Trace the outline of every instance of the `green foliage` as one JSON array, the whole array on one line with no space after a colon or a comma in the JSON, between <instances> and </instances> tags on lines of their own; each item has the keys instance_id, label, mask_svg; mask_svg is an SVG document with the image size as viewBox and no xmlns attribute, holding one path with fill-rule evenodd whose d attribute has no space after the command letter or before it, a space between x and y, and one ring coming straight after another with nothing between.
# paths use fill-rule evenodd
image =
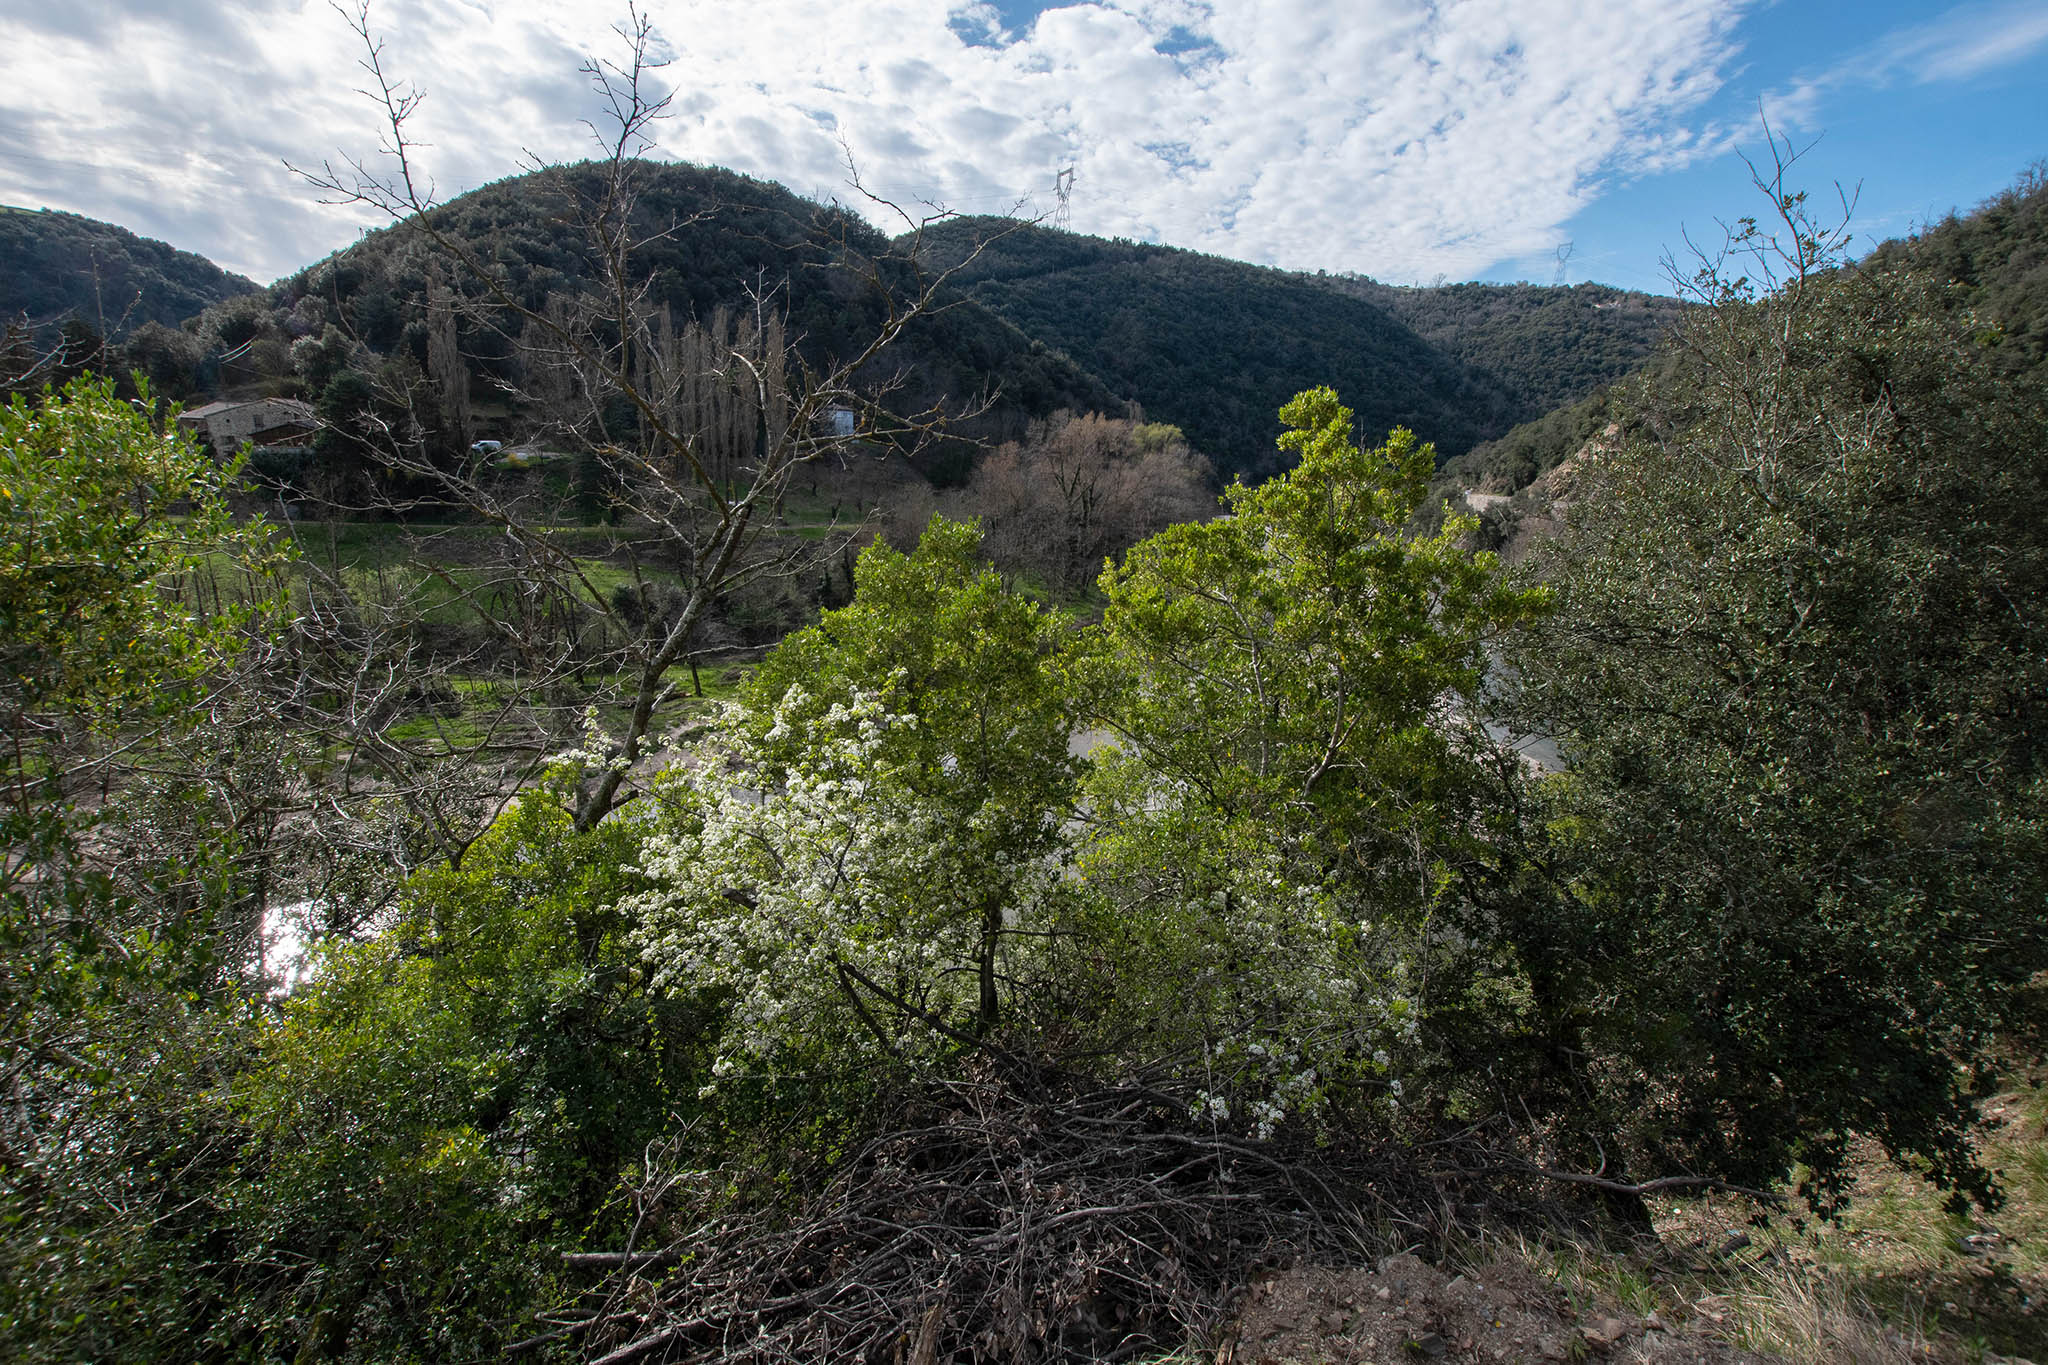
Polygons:
<instances>
[{"instance_id":1,"label":"green foliage","mask_svg":"<svg viewBox=\"0 0 2048 1365\"><path fill-rule=\"evenodd\" d=\"M982 562L974 527L935 519L909 556L877 543L860 560L854 604L790 639L759 668L710 753L667 779L665 826L644 855L657 889L636 902L657 984L672 993L714 989L729 1011L720 1075L787 1074L874 1059L937 1066L989 1031L1033 1051L1060 1044L1203 1085L1206 1118L1269 1133L1289 1115L1399 1093L1392 1052L1414 1049L1431 917L1474 838L1467 827L1482 790L1471 734L1448 720L1447 706L1477 689L1486 638L1542 608L1542 593L1507 588L1490 558L1460 550L1463 522L1420 542L1405 531L1433 468L1432 452L1402 431L1374 452L1350 443L1351 413L1320 389L1288 406L1297 470L1258 489L1234 488L1230 518L1174 528L1138 546L1103 579L1110 606L1065 671L1115 741L1096 753L1087 800L1074 812L1068 738L1077 714L1051 661L1061 632Z\"/></svg>"},{"instance_id":2,"label":"green foliage","mask_svg":"<svg viewBox=\"0 0 2048 1365\"><path fill-rule=\"evenodd\" d=\"M187 968L182 953L130 938L121 954L22 954L18 939L0 946L9 978L26 966L40 975L34 1017L24 1020L18 990L10 1000L5 1056L10 1084L6 1163L0 1167L0 1352L25 1363L199 1355L223 1303L205 1270L228 1246L219 1189L233 1176L234 1125L217 1094L248 1035L246 1014L202 1005L177 987ZM83 901L78 908L104 914L104 902Z\"/></svg>"},{"instance_id":3,"label":"green foliage","mask_svg":"<svg viewBox=\"0 0 2048 1365\"><path fill-rule=\"evenodd\" d=\"M1593 464L1566 534L1542 558L1562 611L1516 653L1522 723L1557 736L1572 769L1546 792L1564 895L1526 907L1512 931L1530 962L1573 964L1543 981L1554 1020L1569 1018L1598 1057L1606 1111L1655 1169L1686 1168L1763 1186L1803 1160L1817 1197L1836 1195L1851 1134L1867 1134L1944 1186L1988 1196L1988 1177L1970 1160L1969 1074L2011 988L2043 966L2044 786L2038 739L2048 679L2042 624L2048 552L2036 511L2048 426L2039 388L2009 381L1980 321L1918 272L1878 268L1825 274L1802 268L1783 289L1750 302L1740 287L1688 321L1675 372L1628 394L1631 438Z\"/></svg>"},{"instance_id":4,"label":"green foliage","mask_svg":"<svg viewBox=\"0 0 2048 1365\"><path fill-rule=\"evenodd\" d=\"M133 710L168 712L190 701L190 688L235 640L247 610L204 616L172 595L180 576L200 570L211 553L256 558L263 533L234 525L225 499L234 477L175 428L156 430L145 417L148 394L133 405L117 399L106 381L79 380L33 404L18 395L0 414L0 673L0 714L13 734L47 711L93 714Z\"/></svg>"},{"instance_id":5,"label":"green foliage","mask_svg":"<svg viewBox=\"0 0 2048 1365\"><path fill-rule=\"evenodd\" d=\"M327 1358L369 1360L490 1353L521 1332L520 1320L556 1295L552 1251L593 1240L621 1244L632 1232L631 1192L651 1142L696 1113L706 1019L690 1004L647 995L618 903L636 888L636 829L622 820L579 834L554 800L522 798L472 846L459 868L435 867L411 879L394 922L372 940L331 950L314 982L292 998L261 1038L259 1059L234 1086L236 1109L251 1133L231 1214L249 1269L238 1330Z\"/></svg>"},{"instance_id":6,"label":"green foliage","mask_svg":"<svg viewBox=\"0 0 2048 1365\"><path fill-rule=\"evenodd\" d=\"M788 636L749 677L741 701L764 717L800 686L813 713L867 691L878 695L891 711L918 717L893 743L892 753L924 796L954 805L958 820L1002 844L1043 851L1045 814L1065 806L1077 767L1066 751L1073 706L1048 664L1065 633L1060 618L1007 587L984 559L978 525L934 517L910 555L877 540L855 562L855 597L848 607L826 613L818 625Z\"/></svg>"},{"instance_id":7,"label":"green foliage","mask_svg":"<svg viewBox=\"0 0 2048 1365\"><path fill-rule=\"evenodd\" d=\"M1193 252L1024 228L1004 236L962 273L973 297L1019 328L1104 378L1119 396L1142 405L1148 415L1179 425L1226 475L1264 476L1276 469L1274 412L1306 383L1321 377L1350 392L1371 395L1365 421L1377 428L1404 426L1432 431L1455 453L1520 417L1497 383L1467 371L1379 307L1337 294L1313 281ZM965 219L942 225L930 237L939 259L989 231L986 220Z\"/></svg>"},{"instance_id":8,"label":"green foliage","mask_svg":"<svg viewBox=\"0 0 2048 1365\"><path fill-rule=\"evenodd\" d=\"M659 888L639 902L656 983L673 992L713 987L729 994L731 1016L720 1072L815 1066L837 1054L923 1061L1004 1023L1005 1009L1044 968L1033 939L1054 896L1060 818L1071 800L1076 765L1066 752L1072 708L1049 666L1059 619L1007 589L981 556L976 527L935 518L909 556L877 541L858 560L854 602L787 640L752 674L713 749L719 760L670 774L668 827L648 844L647 865Z\"/></svg>"},{"instance_id":9,"label":"green foliage","mask_svg":"<svg viewBox=\"0 0 2048 1365\"><path fill-rule=\"evenodd\" d=\"M1391 1035L1410 1036L1431 918L1467 845L1470 810L1480 788L1474 736L1456 720L1480 684L1486 641L1542 609L1543 593L1507 587L1491 557L1459 548L1469 523L1452 518L1437 536L1416 540L1406 532L1434 465L1432 450L1398 429L1381 448L1361 451L1351 440L1352 415L1328 388L1304 392L1282 411L1297 468L1256 488L1232 487L1229 517L1171 529L1138 546L1102 579L1109 602L1097 637L1077 665L1096 717L1116 741L1098 760L1089 803L1099 824L1083 867L1119 904L1130 942L1118 964L1157 973L1142 992L1119 988L1119 999L1157 1036L1193 1035L1242 1064L1254 1042L1263 1056L1294 1047L1329 1074L1381 1051Z\"/></svg>"},{"instance_id":10,"label":"green foliage","mask_svg":"<svg viewBox=\"0 0 2048 1365\"><path fill-rule=\"evenodd\" d=\"M2048 356L2048 183L2038 167L1965 217L1952 216L1914 236L1881 243L1864 261L1864 268L1921 271L1952 291L1947 307L1966 306L1987 324L1984 339L1995 348L2000 366L2013 374L2038 372ZM1551 410L1447 462L1446 480L1490 492L1517 493L1566 459L1624 411L1605 385L1644 363L1644 352L1678 318L1680 303L1582 286L1565 292L1515 288L1541 295L1562 294L1600 310L1602 322L1641 328L1639 349L1576 328L1545 330L1542 353L1561 359L1582 344L1598 348L1604 360L1585 375L1604 386L1574 403L1570 396L1586 387L1547 389L1541 395ZM1340 286L1384 303L1425 336L1504 375L1525 373L1521 364L1505 360L1484 361L1484 348L1522 344L1512 328L1471 329L1456 311L1450 329L1423 304L1432 294L1453 298L1505 287L1464 285L1438 291L1398 291L1364 282L1345 282ZM1638 382L1667 387L1680 381L1667 354L1650 357ZM1562 307L1556 298L1547 298L1542 312Z\"/></svg>"},{"instance_id":11,"label":"green foliage","mask_svg":"<svg viewBox=\"0 0 2048 1365\"><path fill-rule=\"evenodd\" d=\"M1490 555L1469 555L1457 543L1468 523L1453 520L1436 536L1416 541L1405 532L1433 469L1433 450L1398 429L1378 450L1361 451L1350 439L1351 415L1327 388L1305 393L1283 410L1283 447L1299 455L1298 468L1255 489L1239 484L1229 491L1230 516L1207 524L1177 526L1137 547L1102 579L1110 601L1102 626L1104 672L1092 681L1101 716L1135 739L1147 762L1180 776L1216 815L1272 821L1299 812L1305 837L1334 840L1326 852L1335 864L1363 871L1381 866L1385 840L1407 842L1409 822L1430 819L1430 795L1456 762L1455 741L1442 722L1446 698L1471 696L1481 678L1484 639L1535 611L1541 594L1506 588ZM1341 851L1354 837L1375 844Z\"/></svg>"},{"instance_id":12,"label":"green foliage","mask_svg":"<svg viewBox=\"0 0 2048 1365\"><path fill-rule=\"evenodd\" d=\"M32 403L18 396L0 415L0 718L11 741L0 761L0 853L0 1071L9 1076L9 1101L0 1128L0 1341L23 1359L72 1359L129 1355L137 1334L178 1339L203 1332L212 1301L185 1285L195 1263L211 1255L219 1209L209 1192L228 1162L230 1126L211 1096L245 1035L248 984L224 927L240 923L246 885L231 865L240 830L215 820L165 852L140 839L145 805L165 824L174 805L208 812L190 789L138 776L134 750L156 754L200 726L194 709L230 672L259 628L274 565L262 526L237 524L226 507L234 476L176 430L151 426L147 391L131 406L102 381L79 380ZM202 612L186 589L196 573L233 566L246 572L250 591L235 605Z\"/></svg>"},{"instance_id":13,"label":"green foliage","mask_svg":"<svg viewBox=\"0 0 2048 1365\"><path fill-rule=\"evenodd\" d=\"M152 391L173 398L185 398L196 390L205 357L200 339L186 332L150 320L136 328L119 349L124 367L140 374L148 380Z\"/></svg>"},{"instance_id":14,"label":"green foliage","mask_svg":"<svg viewBox=\"0 0 2048 1365\"><path fill-rule=\"evenodd\" d=\"M77 801L81 784L105 775L139 728L167 736L192 728L191 709L232 665L272 601L278 560L260 523L238 524L226 501L236 478L173 425L159 431L147 420L148 390L133 404L120 401L105 381L78 380L32 404L18 395L0 414L0 724L13 739L0 759L0 836L10 854L0 892L9 943L20 955L0 992L13 1039L39 1011L33 1002L63 976L51 955L93 957L132 931L204 952L205 917L189 905L157 906L133 917L113 903L114 885L80 861L79 842L114 809L103 796L88 805ZM247 590L239 600L202 611L187 589L195 576L222 571L241 574Z\"/></svg>"},{"instance_id":15,"label":"green foliage","mask_svg":"<svg viewBox=\"0 0 2048 1365\"><path fill-rule=\"evenodd\" d=\"M2039 373L2048 362L2048 162L2040 162L2024 171L2012 186L1963 217L1950 216L1914 236L1884 243L1872 252L1865 265L1921 270L1956 293L1957 301L1997 327L1983 339L1997 349L2002 366L2014 373Z\"/></svg>"}]
</instances>

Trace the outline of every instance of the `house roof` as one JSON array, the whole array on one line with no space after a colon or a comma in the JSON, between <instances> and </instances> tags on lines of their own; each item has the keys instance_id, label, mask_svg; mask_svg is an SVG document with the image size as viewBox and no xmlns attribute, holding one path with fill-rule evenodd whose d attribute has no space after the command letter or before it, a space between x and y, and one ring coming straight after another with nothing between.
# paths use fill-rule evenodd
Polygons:
<instances>
[{"instance_id":1,"label":"house roof","mask_svg":"<svg viewBox=\"0 0 2048 1365\"><path fill-rule=\"evenodd\" d=\"M312 405L296 399L266 397L241 400L218 400L180 414L180 420L197 422L245 408L262 405L275 405L286 409L295 420L314 421L317 417Z\"/></svg>"}]
</instances>

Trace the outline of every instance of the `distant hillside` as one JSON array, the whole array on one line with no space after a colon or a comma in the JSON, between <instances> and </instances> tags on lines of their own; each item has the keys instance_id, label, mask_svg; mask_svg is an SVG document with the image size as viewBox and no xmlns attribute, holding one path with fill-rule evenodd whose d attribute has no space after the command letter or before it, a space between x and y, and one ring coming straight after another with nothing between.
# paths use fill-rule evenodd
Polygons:
<instances>
[{"instance_id":1,"label":"distant hillside","mask_svg":"<svg viewBox=\"0 0 2048 1365\"><path fill-rule=\"evenodd\" d=\"M1303 387L1328 382L1356 409L1365 435L1407 425L1452 458L1619 376L1647 355L1677 303L1591 285L1567 289L1474 285L1405 290L1363 279L1282 272L1183 250L1098 239L986 218L950 220L926 236L926 267L969 261L954 282L961 296L907 334L892 355L905 408L996 393L993 410L960 430L968 440L1005 440L1056 408L1121 413L1135 403L1152 419L1177 424L1227 474L1266 475L1279 466L1277 409ZM687 164L639 164L636 273L681 324L766 294L814 365L848 354L879 326L885 301L844 266L902 249L845 212L806 201L771 183ZM381 230L256 294L213 302L186 337L145 334L127 357L172 394L273 393L360 408L374 370L404 359L414 376L428 368L428 245L413 228ZM439 208L437 225L476 248L527 307L593 287L586 242L569 209L597 168L576 165L504 180ZM493 435L521 435L503 396L524 379L517 335L465 321L457 341ZM941 480L963 474L973 448L957 441L925 466ZM909 269L898 261L886 267L901 284Z\"/></svg>"},{"instance_id":2,"label":"distant hillside","mask_svg":"<svg viewBox=\"0 0 2048 1365\"><path fill-rule=\"evenodd\" d=\"M1366 434L1406 425L1452 456L1622 374L1649 353L1675 303L1593 286L1551 290L1523 286L1396 289L1363 279L1290 273L1172 248L1024 227L999 238L962 276L972 295L1024 330L1100 375L1154 419L1174 422L1227 470L1261 475L1276 467L1277 408L1301 388L1327 382L1353 407ZM991 219L963 219L943 226L930 241L942 260L1001 228Z\"/></svg>"},{"instance_id":3,"label":"distant hillside","mask_svg":"<svg viewBox=\"0 0 2048 1365\"><path fill-rule=\"evenodd\" d=\"M1441 482L1490 494L1514 494L1530 486L1586 444L1615 420L1616 385L1606 383L1580 399L1557 407L1445 463ZM1656 366L1670 363L1669 356L1654 354L1631 368L1632 375Z\"/></svg>"},{"instance_id":4,"label":"distant hillside","mask_svg":"<svg viewBox=\"0 0 2048 1365\"><path fill-rule=\"evenodd\" d=\"M754 290L786 315L789 333L814 365L849 356L881 327L886 303L880 291L860 284L864 263L889 255L888 239L842 211L803 200L778 186L720 170L649 162L637 166L635 277L651 281L650 303L669 308L678 326L721 309L749 310ZM1058 408L1115 409L1122 404L1100 381L970 300L958 300L917 324L890 353L889 367L903 379L897 405L909 411L941 399L965 407L987 390L1000 394L993 412L963 428L964 435L999 440ZM370 234L344 251L275 284L264 317L216 328L224 342L280 342L329 336L375 356L407 355L426 365L429 250L417 230L399 227ZM487 185L436 210L436 225L485 257L524 305L541 310L550 299L594 287L587 242L568 211L577 193L592 189L597 167L585 165L540 172ZM491 327L463 324L459 342L482 391L522 377L517 339ZM944 477L960 472L966 448L956 446L932 472ZM337 372L296 375L311 399ZM909 288L908 270L886 260L882 267L894 287ZM474 296L477 284L451 276L450 283Z\"/></svg>"},{"instance_id":5,"label":"distant hillside","mask_svg":"<svg viewBox=\"0 0 2048 1365\"><path fill-rule=\"evenodd\" d=\"M1379 305L1456 359L1498 381L1522 403L1541 413L1573 402L1629 372L1647 358L1686 305L1677 299L1588 283L1561 287L1467 283L1428 288L1387 286L1363 277L1318 277L1326 286Z\"/></svg>"},{"instance_id":6,"label":"distant hillside","mask_svg":"<svg viewBox=\"0 0 2048 1365\"><path fill-rule=\"evenodd\" d=\"M33 327L43 330L74 317L117 338L150 321L173 328L212 304L260 289L254 281L224 271L203 257L137 235L124 228L67 212L0 207L0 322L26 316Z\"/></svg>"}]
</instances>

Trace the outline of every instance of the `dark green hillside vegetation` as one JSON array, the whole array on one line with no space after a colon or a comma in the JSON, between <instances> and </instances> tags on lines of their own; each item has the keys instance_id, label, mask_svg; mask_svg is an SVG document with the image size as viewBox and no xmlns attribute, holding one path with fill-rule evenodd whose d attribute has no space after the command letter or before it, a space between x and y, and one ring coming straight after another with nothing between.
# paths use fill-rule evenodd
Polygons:
<instances>
[{"instance_id":1,"label":"dark green hillside vegetation","mask_svg":"<svg viewBox=\"0 0 2048 1365\"><path fill-rule=\"evenodd\" d=\"M0 319L25 318L34 329L51 331L73 318L116 341L146 323L175 328L210 305L260 288L252 281L224 271L205 258L135 234L115 225L60 211L0 208Z\"/></svg>"},{"instance_id":2,"label":"dark green hillside vegetation","mask_svg":"<svg viewBox=\"0 0 2048 1365\"><path fill-rule=\"evenodd\" d=\"M1565 287L1468 283L1429 287L1392 287L1362 277L1318 276L1320 284L1373 303L1408 324L1418 335L1464 364L1499 381L1523 411L1545 412L1568 405L1632 371L1654 350L1687 305L1676 299L1587 283Z\"/></svg>"},{"instance_id":3,"label":"dark green hillside vegetation","mask_svg":"<svg viewBox=\"0 0 2048 1365\"><path fill-rule=\"evenodd\" d=\"M1171 248L1095 238L1032 227L1002 237L960 276L973 295L1035 338L1068 353L1153 417L1179 426L1228 473L1265 474L1273 469L1273 411L1306 383L1326 378L1357 399L1369 430L1405 426L1428 433L1445 455L1457 455L1515 424L1621 376L1647 355L1678 304L1592 285L1570 289L1469 285L1432 289L1396 289L1367 280L1293 274ZM966 219L940 226L926 237L937 261L990 233L991 220Z\"/></svg>"},{"instance_id":4,"label":"dark green hillside vegetation","mask_svg":"<svg viewBox=\"0 0 2048 1365\"><path fill-rule=\"evenodd\" d=\"M1516 426L1507 433L1445 463L1435 484L1431 505L1466 491L1508 500L1486 506L1480 514L1479 542L1517 559L1552 527L1555 511L1578 492L1569 461L1595 458L1600 449L1633 429L1640 416L1629 398L1630 385L1676 382L1675 364L1668 349L1642 363L1626 380L1604 386L1578 401Z\"/></svg>"},{"instance_id":5,"label":"dark green hillside vegetation","mask_svg":"<svg viewBox=\"0 0 2048 1365\"><path fill-rule=\"evenodd\" d=\"M1587 397L1515 427L1505 435L1487 442L1446 463L1443 474L1448 483L1486 493L1513 493L1525 488L1579 450L1613 420L1617 411L1612 391L1604 388Z\"/></svg>"},{"instance_id":6,"label":"dark green hillside vegetation","mask_svg":"<svg viewBox=\"0 0 2048 1365\"><path fill-rule=\"evenodd\" d=\"M2016 376L2048 374L2048 185L2037 168L1966 216L1952 216L1914 236L1885 242L1857 262L1842 265L1845 270L1918 271L1951 293L1950 306L1967 309L1988 328L2001 365ZM1525 489L1581 449L1627 406L1604 388L1574 403L1560 397L1552 410L1446 463L1445 489L1460 487L1511 495ZM1682 305L1630 296L1620 311L1626 318L1669 320ZM1473 355L1461 327L1455 336L1433 330L1431 323L1409 312L1418 330L1463 355ZM1669 357L1652 361L1651 384L1668 385L1673 379ZM1548 501L1539 492L1519 500L1510 521ZM1486 347L1514 332L1488 330L1476 353L1483 364ZM1451 295L1483 286L1458 286L1424 294ZM1370 285L1367 297L1402 293ZM1609 343L1600 346L1603 356L1621 353ZM1398 296L1387 305L1401 311Z\"/></svg>"},{"instance_id":7,"label":"dark green hillside vegetation","mask_svg":"<svg viewBox=\"0 0 2048 1365\"><path fill-rule=\"evenodd\" d=\"M1864 262L1869 267L1910 267L1924 270L1937 282L1956 290L1965 304L1982 317L1998 324L2003 334L1999 345L2016 371L2039 373L2048 362L2048 163L2036 163L2009 188L1962 217L1952 216L1910 237L1888 242L1876 248Z\"/></svg>"},{"instance_id":8,"label":"dark green hillside vegetation","mask_svg":"<svg viewBox=\"0 0 2048 1365\"><path fill-rule=\"evenodd\" d=\"M858 353L915 284L881 236L844 211L804 201L775 185L716 169L669 163L631 162L632 205L623 225L634 241L623 264L635 287L635 306L667 314L675 332L722 317L775 314L801 361L817 370ZM410 225L379 231L272 286L269 309L250 321L263 337L292 346L284 372L340 426L373 408L367 389L445 384L431 350L436 327L449 328L448 349L467 375L473 432L513 441L547 428L536 336L503 315L481 280L456 268ZM903 413L944 406L962 415L945 443L921 452L929 472L951 480L964 474L972 440L1008 438L1057 408L1096 409L1118 405L1102 384L973 303L960 300L919 317L892 346L885 374L896 383L889 403ZM534 310L566 309L607 287L578 208L598 194L610 167L587 162L504 180L434 208L432 226L483 265L512 302ZM984 395L995 395L994 407L978 412Z\"/></svg>"},{"instance_id":9,"label":"dark green hillside vegetation","mask_svg":"<svg viewBox=\"0 0 2048 1365\"><path fill-rule=\"evenodd\" d=\"M1995 1200L1995 1179L1972 1156L1972 1102L1989 1041L2048 957L2040 921L2048 877L2048 776L2039 739L2048 697L2048 544L2036 502L2048 469L2048 391L2008 366L2004 339L1954 290L1908 257L1836 268L1841 233L1815 226L1800 199L1783 197L1776 238L1753 226L1734 241L1735 255L1700 281L1713 306L1684 320L1667 369L1630 385L1617 402L1620 436L1583 463L1563 533L1541 547L1537 567L1557 595L1558 612L1513 643L1514 715L1557 740L1572 768L1540 791L1550 831L1573 831L1541 859L1569 890L1518 913L1516 936L1555 1047L1593 1057L1587 1107L1607 1111L1651 1167L1708 1170L1761 1187L1799 1165L1802 1192L1824 1205L1840 1192L1855 1138L1870 1140L1957 1196Z\"/></svg>"},{"instance_id":10,"label":"dark green hillside vegetation","mask_svg":"<svg viewBox=\"0 0 2048 1365\"><path fill-rule=\"evenodd\" d=\"M1432 434L1441 450L1458 453L1524 415L1506 390L1440 352L1389 312L1299 277L1178 249L1090 238L1030 226L1006 236L961 273L962 285L1000 316L1104 378L1120 395L1142 405L1148 418L1177 424L1226 473L1260 477L1276 469L1274 412L1311 377L1326 377L1362 403L1368 430L1405 426ZM990 220L963 219L932 232L934 259L944 261L991 231Z\"/></svg>"}]
</instances>

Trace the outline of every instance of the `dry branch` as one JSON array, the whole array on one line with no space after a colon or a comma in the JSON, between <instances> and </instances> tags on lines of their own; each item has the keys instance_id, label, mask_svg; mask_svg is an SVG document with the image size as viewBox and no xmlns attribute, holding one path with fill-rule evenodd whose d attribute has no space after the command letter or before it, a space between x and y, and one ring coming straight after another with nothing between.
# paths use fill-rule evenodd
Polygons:
<instances>
[{"instance_id":1,"label":"dry branch","mask_svg":"<svg viewBox=\"0 0 2048 1365\"><path fill-rule=\"evenodd\" d=\"M620 1268L593 1292L593 1303L648 1305L585 1341L586 1359L767 1362L1124 1360L1174 1347L1217 1330L1249 1274L1280 1256L1360 1257L1387 1249L1377 1211L1387 1206L1364 1183L1411 1185L1401 1204L1425 1208L1435 1194L1396 1163L1285 1149L1192 1132L1186 1105L1138 1082L1101 1088L1043 1078L1027 1087L991 1070L980 1080L932 1085L907 1106L905 1123L863 1145L801 1211L774 1227L713 1221L675 1228L668 1252L682 1259L658 1280Z\"/></svg>"}]
</instances>

